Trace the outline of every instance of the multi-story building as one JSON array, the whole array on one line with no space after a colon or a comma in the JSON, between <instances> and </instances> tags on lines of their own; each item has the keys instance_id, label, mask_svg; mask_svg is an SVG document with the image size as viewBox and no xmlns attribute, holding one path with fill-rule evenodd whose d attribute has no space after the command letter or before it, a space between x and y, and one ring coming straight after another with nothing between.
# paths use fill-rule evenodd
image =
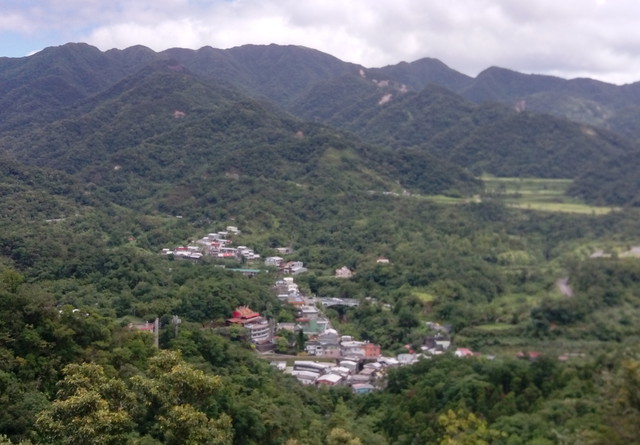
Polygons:
<instances>
[{"instance_id":1,"label":"multi-story building","mask_svg":"<svg viewBox=\"0 0 640 445\"><path fill-rule=\"evenodd\" d=\"M232 318L227 319L227 324L233 324L242 326L249 330L251 341L256 344L262 344L271 342L273 339L273 330L271 324L258 313L253 311L247 306L240 306L234 311Z\"/></svg>"},{"instance_id":2,"label":"multi-story building","mask_svg":"<svg viewBox=\"0 0 640 445\"><path fill-rule=\"evenodd\" d=\"M261 320L263 321L248 324L244 326L250 331L250 337L252 342L256 343L260 343L272 340L272 331L270 323L266 320Z\"/></svg>"}]
</instances>

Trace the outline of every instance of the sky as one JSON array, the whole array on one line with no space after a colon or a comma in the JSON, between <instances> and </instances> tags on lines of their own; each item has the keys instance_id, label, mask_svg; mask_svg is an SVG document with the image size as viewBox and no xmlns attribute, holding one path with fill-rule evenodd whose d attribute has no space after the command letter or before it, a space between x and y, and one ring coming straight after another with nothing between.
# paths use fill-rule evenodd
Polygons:
<instances>
[{"instance_id":1,"label":"sky","mask_svg":"<svg viewBox=\"0 0 640 445\"><path fill-rule=\"evenodd\" d=\"M379 67L427 57L437 58L453 69L472 76L491 66L499 66L525 73L548 74L565 78L588 77L617 84L640 81L640 0L144 0L0 0L0 56L23 57L48 47L71 42L85 42L104 50L142 44L158 52L173 47L197 49L206 46L224 49L247 44L263 44L302 45L331 54L342 60L370 67Z\"/></svg>"}]
</instances>

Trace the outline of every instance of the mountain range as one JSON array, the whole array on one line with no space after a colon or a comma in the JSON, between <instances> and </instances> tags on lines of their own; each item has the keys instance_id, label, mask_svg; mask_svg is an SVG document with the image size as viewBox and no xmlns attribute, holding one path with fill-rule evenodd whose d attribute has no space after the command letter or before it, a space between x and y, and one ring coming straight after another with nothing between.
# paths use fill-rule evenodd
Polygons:
<instances>
[{"instance_id":1,"label":"mountain range","mask_svg":"<svg viewBox=\"0 0 640 445\"><path fill-rule=\"evenodd\" d=\"M278 445L460 443L530 444L583 443L629 444L636 441L638 413L640 317L638 242L640 152L635 130L635 85L615 86L589 80L566 80L490 68L473 79L432 58L380 68L365 68L308 48L278 45L156 52L141 46L104 52L85 44L68 44L18 59L0 58L0 358L0 443L255 444ZM245 329L225 322L241 305L280 326L273 341L274 360L307 359L315 328L306 333L296 304L301 294L359 303L356 307L339 304L321 310L341 338L379 345L386 364L417 362L410 366L364 365L360 377L377 389L365 396L347 385L317 389L273 368ZM228 257L213 247L223 245L255 255ZM303 263L306 271L281 281L292 262ZM171 254L175 250L203 251L199 259ZM335 275L344 266L354 273L348 280ZM147 331L155 319L159 328L155 339ZM607 204L607 208L586 207L582 201Z\"/></svg>"},{"instance_id":2,"label":"mountain range","mask_svg":"<svg viewBox=\"0 0 640 445\"><path fill-rule=\"evenodd\" d=\"M493 67L472 78L450 68L437 59L426 59L379 68L368 68L343 61L322 52L298 46L250 45L224 50L207 47L196 50L174 48L159 53L141 46L103 52L86 44L72 43L44 50L26 58L0 58L0 146L4 154L24 163L62 171L103 190L117 190L115 183L132 185L142 201L173 188L176 181L218 181L222 178L246 176L302 184L330 186L338 190L409 190L421 193L470 194L478 191L476 176L486 173L501 176L567 178L575 179L571 192L590 202L635 206L636 189L633 174L638 158L637 98L640 94L640 83L618 86L587 79L566 80L549 76L529 75Z\"/></svg>"}]
</instances>

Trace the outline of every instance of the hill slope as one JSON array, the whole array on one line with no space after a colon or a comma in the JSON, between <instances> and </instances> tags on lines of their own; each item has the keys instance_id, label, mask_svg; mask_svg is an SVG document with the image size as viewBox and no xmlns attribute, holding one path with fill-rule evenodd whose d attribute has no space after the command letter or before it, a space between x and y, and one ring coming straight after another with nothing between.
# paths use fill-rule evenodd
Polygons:
<instances>
[{"instance_id":1,"label":"hill slope","mask_svg":"<svg viewBox=\"0 0 640 445\"><path fill-rule=\"evenodd\" d=\"M492 67L480 73L475 79L456 91L465 97L476 102L498 102L511 106L517 105L530 110L567 118L578 122L598 126L615 131L626 137L636 140L640 139L640 126L630 124L630 115L638 116L636 105L640 97L640 83L618 86L590 79L575 79L567 80L551 76L522 74L505 68Z\"/></svg>"},{"instance_id":2,"label":"hill slope","mask_svg":"<svg viewBox=\"0 0 640 445\"><path fill-rule=\"evenodd\" d=\"M443 88L431 85L418 93L403 90L393 83L378 85L351 78L347 81L328 83L316 88L301 103L300 112L309 118L323 119L330 125L348 130L371 142L397 149L412 147L469 169L478 175L484 172L502 176L528 176L574 178L586 169L622 154L634 152L637 147L613 133L550 116L518 111L495 104L475 104Z\"/></svg>"},{"instance_id":3,"label":"hill slope","mask_svg":"<svg viewBox=\"0 0 640 445\"><path fill-rule=\"evenodd\" d=\"M636 152L638 147L605 129L609 128L633 139L638 130L638 84L619 87L585 79L565 80L548 76L527 75L492 67L473 79L452 70L437 60L427 59L375 69L361 67L308 48L293 46L246 46L223 50L206 47L199 50L173 49L158 53L142 46L104 52L85 44L69 44L20 59L0 59L0 142L4 149L26 162L77 172L92 164L92 173L83 173L91 181L101 176L95 162L108 162L114 169L127 153L156 151L158 142L171 140L178 149L157 155L165 165L161 170L155 160L145 170L174 175L176 168L166 173L169 164L191 165L174 155L194 149L180 141L194 140L199 148L188 156L208 161L211 134L202 129L209 127L220 141L215 150L261 145L266 140L284 147L291 142L282 134L312 134L315 130L277 110L282 108L301 118L352 132L370 144L406 151L398 155L357 154L371 172L401 183L401 187L417 187L421 191L474 189L467 174L452 170L451 162L479 174L573 178L604 164L615 170L621 161L610 161ZM273 161L238 153L219 153L215 160L226 168L239 158L257 160L247 174L264 173ZM145 87L135 83L158 64L184 71L172 79L156 80ZM590 127L528 112L537 110L597 126ZM429 180L417 180L421 173L411 171L410 164L427 167ZM225 121L232 127L251 129L225 134ZM464 179L467 185L448 183L446 177ZM343 140L346 136L324 129L322 133ZM451 91L457 91L474 101L466 101ZM379 165L387 165L386 174L379 171ZM172 118L187 112L187 119ZM285 163L287 172L295 164ZM512 111L515 103L522 113ZM486 102L503 102L504 107Z\"/></svg>"},{"instance_id":4,"label":"hill slope","mask_svg":"<svg viewBox=\"0 0 640 445\"><path fill-rule=\"evenodd\" d=\"M254 178L324 187L335 192L351 190L401 191L400 186L439 193L452 189L469 191L478 188L478 182L452 165L425 158L421 153L407 152L399 157L393 152L362 143L356 139L319 125L300 122L269 106L250 99L232 90L220 87L191 73L183 66L171 61L156 62L77 107L73 116L48 124L31 133L14 133L4 136L0 141L15 156L23 162L60 169L72 173L97 186L106 186L117 202L147 200L158 193L170 195L178 183L184 185L185 193L203 196L206 188L215 188L230 178ZM126 189L126 196L119 193Z\"/></svg>"},{"instance_id":5,"label":"hill slope","mask_svg":"<svg viewBox=\"0 0 640 445\"><path fill-rule=\"evenodd\" d=\"M458 91L466 87L472 82L472 78L456 71L452 69L439 60L431 58L423 58L416 61L408 63L404 62L380 68L370 68L365 71L367 78L381 80L391 79L396 82L404 84L413 90L419 91L429 84L435 84L444 87L453 91Z\"/></svg>"}]
</instances>

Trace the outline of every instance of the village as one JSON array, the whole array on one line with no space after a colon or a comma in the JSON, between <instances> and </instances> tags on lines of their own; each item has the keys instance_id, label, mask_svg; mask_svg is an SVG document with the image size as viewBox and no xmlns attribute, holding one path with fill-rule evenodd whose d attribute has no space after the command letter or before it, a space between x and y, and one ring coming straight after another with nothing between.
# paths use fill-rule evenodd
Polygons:
<instances>
[{"instance_id":1,"label":"village","mask_svg":"<svg viewBox=\"0 0 640 445\"><path fill-rule=\"evenodd\" d=\"M441 354L450 347L450 340L436 340L420 354L412 353L399 354L395 357L383 356L379 345L366 341L360 341L348 335L342 335L332 327L330 320L323 314L323 308L339 305L350 306L357 306L359 301L351 299L325 298L304 295L292 276L285 276L275 282L275 290L279 300L297 307L298 318L295 323L278 323L276 328L277 332L284 330L302 332L306 340L304 346L305 359L294 360L292 364L281 360L272 361L273 366L296 377L302 384L321 386L345 385L351 387L354 393L366 393L383 387L386 373L389 368L413 364L424 354ZM346 268L336 269L336 277L344 277ZM443 334L439 339L445 339Z\"/></svg>"},{"instance_id":2,"label":"village","mask_svg":"<svg viewBox=\"0 0 640 445\"><path fill-rule=\"evenodd\" d=\"M161 254L172 256L176 259L199 261L206 258L224 260L235 260L256 267L229 269L250 276L267 271L277 271L278 278L274 282L273 290L279 301L295 308L297 316L294 322L278 322L267 319L247 306L238 306L226 321L227 326L239 326L246 329L248 339L257 353L269 359L273 367L293 376L302 384L321 386L348 386L356 393L367 393L384 387L386 371L390 368L415 364L418 360L445 353L451 346L450 327L436 322L426 322L426 326L432 334L426 337L419 351L408 348L405 352L392 357L383 355L379 345L340 334L325 315L322 309L333 306L358 306L358 300L343 298L328 298L306 295L295 281L295 276L308 271L302 261L288 261L283 257L294 253L290 247L280 247L275 249L279 256L262 257L251 248L244 246L231 247L234 242L229 238L241 234L236 226L227 226L225 231L213 232L189 245L163 249ZM305 341L297 355L278 354L276 346L284 333L296 334ZM351 279L354 272L344 266L335 270L335 279ZM460 358L481 355L467 348L454 349L453 354ZM539 354L535 352L520 353L519 358L536 359ZM389 264L389 259L381 257L376 260L379 264ZM151 324L147 324L144 329L153 331ZM258 261L263 264L265 268L258 268Z\"/></svg>"}]
</instances>

